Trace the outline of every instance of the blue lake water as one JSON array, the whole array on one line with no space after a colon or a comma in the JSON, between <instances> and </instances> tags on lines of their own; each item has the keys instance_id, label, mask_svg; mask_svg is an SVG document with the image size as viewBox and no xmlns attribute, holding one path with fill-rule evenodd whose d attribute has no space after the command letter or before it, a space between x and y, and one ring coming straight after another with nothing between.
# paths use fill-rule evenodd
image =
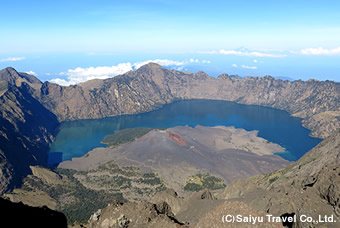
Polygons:
<instances>
[{"instance_id":1,"label":"blue lake water","mask_svg":"<svg viewBox=\"0 0 340 228\"><path fill-rule=\"evenodd\" d=\"M249 130L259 130L259 136L278 144L287 149L286 152L277 154L288 160L293 161L298 159L322 140L308 136L311 131L301 126L301 119L290 116L287 112L271 108L259 106L238 104L233 102L210 100L185 100L166 105L162 108L151 112L132 115L126 115L100 119L90 120L80 120L69 122L61 123L55 142L51 144L49 159L50 164L82 156L89 151L97 147L105 147L101 142L105 136L121 129L142 127L155 128L166 128L187 125L193 127L197 125L210 126L224 125Z\"/></svg>"}]
</instances>

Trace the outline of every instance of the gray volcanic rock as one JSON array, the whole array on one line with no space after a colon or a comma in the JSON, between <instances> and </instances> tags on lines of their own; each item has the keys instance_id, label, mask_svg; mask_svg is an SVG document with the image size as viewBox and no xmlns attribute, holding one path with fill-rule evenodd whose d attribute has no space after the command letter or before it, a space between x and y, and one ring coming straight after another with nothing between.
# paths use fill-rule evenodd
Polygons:
<instances>
[{"instance_id":1,"label":"gray volcanic rock","mask_svg":"<svg viewBox=\"0 0 340 228\"><path fill-rule=\"evenodd\" d=\"M89 223L87 227L92 228L126 227L155 228L161 227L168 228L176 228L185 227L174 218L170 208L165 202L158 204L153 204L145 202L133 203L135 202L128 202L123 204L117 203L110 204L109 206L104 209L97 212L90 218Z\"/></svg>"},{"instance_id":2,"label":"gray volcanic rock","mask_svg":"<svg viewBox=\"0 0 340 228\"><path fill-rule=\"evenodd\" d=\"M117 203L112 203L102 210L99 210L90 217L87 227L91 228L100 227L165 227L163 228L172 227L193 227L188 225L197 223L200 217L223 203L223 200L215 200L211 197L205 198L207 195L211 195L210 191L205 191L193 193L190 197L184 199L177 196L176 192L170 189L165 190L165 191L157 193L152 202L153 203L145 202L128 202L123 204Z\"/></svg>"},{"instance_id":3,"label":"gray volcanic rock","mask_svg":"<svg viewBox=\"0 0 340 228\"><path fill-rule=\"evenodd\" d=\"M173 188L180 194L184 194L183 189L184 185L197 174L202 173L208 173L222 178L227 184L231 181L240 178L258 174L267 173L281 167L285 167L289 162L280 157L271 153L276 152L283 151L283 148L275 144L269 143L265 140L256 136L256 131L250 132L240 129L236 129L232 127L209 127L197 126L193 128L187 126L183 127L176 127L165 130L153 130L131 143L127 143L115 148L97 148L80 158L73 158L72 161L65 161L59 164L59 168L63 168L81 170L90 170L110 161L114 161L121 166L134 166L138 167L145 172L156 172L166 182L168 187Z\"/></svg>"},{"instance_id":4,"label":"gray volcanic rock","mask_svg":"<svg viewBox=\"0 0 340 228\"><path fill-rule=\"evenodd\" d=\"M320 224L329 227L339 227L340 219L340 136L340 130L338 130L301 158L301 159L285 168L266 175L252 177L248 179L238 180L228 185L224 192L218 197L221 198L235 201L241 201L256 209L278 216L286 214L295 214L298 218L302 215L310 216L317 219L321 216L333 216L337 223L328 223ZM315 227L319 226L309 222L302 222L298 220L293 227Z\"/></svg>"},{"instance_id":5,"label":"gray volcanic rock","mask_svg":"<svg viewBox=\"0 0 340 228\"><path fill-rule=\"evenodd\" d=\"M181 209L185 203L184 198L178 196L176 192L172 189L166 189L166 190L156 193L152 199L151 202L157 204L163 202L163 201L167 203L171 208L172 212L176 215Z\"/></svg>"}]
</instances>

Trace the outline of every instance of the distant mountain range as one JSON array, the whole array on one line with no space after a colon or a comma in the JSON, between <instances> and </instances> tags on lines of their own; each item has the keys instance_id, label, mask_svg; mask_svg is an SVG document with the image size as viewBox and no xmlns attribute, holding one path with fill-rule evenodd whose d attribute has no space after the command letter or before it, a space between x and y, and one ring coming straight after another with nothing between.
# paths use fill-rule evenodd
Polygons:
<instances>
[{"instance_id":1,"label":"distant mountain range","mask_svg":"<svg viewBox=\"0 0 340 228\"><path fill-rule=\"evenodd\" d=\"M273 78L278 79L292 81L294 81L294 79L290 77L284 76L273 76ZM252 77L250 76L245 76L233 75L229 75L230 77L235 78L239 78L239 79L247 77Z\"/></svg>"}]
</instances>

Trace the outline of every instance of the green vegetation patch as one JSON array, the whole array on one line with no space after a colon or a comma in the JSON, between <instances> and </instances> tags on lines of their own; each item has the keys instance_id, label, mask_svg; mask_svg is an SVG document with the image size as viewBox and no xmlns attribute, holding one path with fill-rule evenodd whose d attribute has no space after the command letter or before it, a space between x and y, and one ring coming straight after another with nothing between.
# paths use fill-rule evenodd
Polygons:
<instances>
[{"instance_id":1,"label":"green vegetation patch","mask_svg":"<svg viewBox=\"0 0 340 228\"><path fill-rule=\"evenodd\" d=\"M64 179L63 184L49 185L43 183L40 179L33 176L24 179L24 184L22 187L23 190L29 191L33 191L37 190L45 192L51 197L57 201L57 210L63 212L67 218L69 224L73 224L76 220L81 223L86 223L91 215L100 208L106 207L108 203L112 203L113 201L126 202L121 193L111 193L107 191L100 190L98 191L87 188L82 185L74 176L78 171L66 169L57 169L56 171L63 176Z\"/></svg>"},{"instance_id":2,"label":"green vegetation patch","mask_svg":"<svg viewBox=\"0 0 340 228\"><path fill-rule=\"evenodd\" d=\"M57 169L58 173L65 175L76 185L69 189L65 189L64 185L61 192L57 194L60 196L68 195L64 198L70 197L66 192L72 192L71 200L75 198L75 201L70 204L64 204L60 209L67 217L69 222L72 223L75 221L82 222L86 222L89 218L97 209L106 207L108 203L117 200L121 202L125 201L122 195L127 192L139 195L139 197L143 197L147 195L153 195L158 191L164 190L164 186L159 177L153 173L148 173L144 174L140 172L139 168L135 167L120 167L112 161L102 165L95 169L88 171L80 171L61 169ZM92 187L98 190L91 189L91 185Z\"/></svg>"},{"instance_id":3,"label":"green vegetation patch","mask_svg":"<svg viewBox=\"0 0 340 228\"><path fill-rule=\"evenodd\" d=\"M116 133L109 135L107 135L101 143L108 145L108 147L114 147L123 144L131 142L135 141L134 140L143 136L152 130L154 129L152 128L127 128L129 129L124 129L116 132Z\"/></svg>"},{"instance_id":4,"label":"green vegetation patch","mask_svg":"<svg viewBox=\"0 0 340 228\"><path fill-rule=\"evenodd\" d=\"M154 173L142 173L138 167L121 167L111 161L94 169L87 171L80 171L68 169L55 169L53 171L62 176L61 182L48 184L36 176L30 175L24 179L21 189L30 192L41 191L45 193L57 203L56 210L63 212L66 216L69 224L73 224L75 222L86 223L92 214L100 208L105 208L108 204L116 201L120 202L124 202L128 199L134 199L139 201L150 199L156 192L165 190L165 186L159 176Z\"/></svg>"},{"instance_id":5,"label":"green vegetation patch","mask_svg":"<svg viewBox=\"0 0 340 228\"><path fill-rule=\"evenodd\" d=\"M197 191L195 192L208 188L206 189L212 190L216 190L225 188L226 184L225 186L223 179L213 176L208 173L204 174L198 174L194 176L192 176L187 180L185 185L184 188L185 191Z\"/></svg>"}]
</instances>

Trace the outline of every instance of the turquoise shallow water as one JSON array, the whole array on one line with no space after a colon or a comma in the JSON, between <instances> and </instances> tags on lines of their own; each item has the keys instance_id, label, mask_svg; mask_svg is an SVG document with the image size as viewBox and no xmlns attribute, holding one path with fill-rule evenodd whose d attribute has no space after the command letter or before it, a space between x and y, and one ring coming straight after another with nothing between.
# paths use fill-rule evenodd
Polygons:
<instances>
[{"instance_id":1,"label":"turquoise shallow water","mask_svg":"<svg viewBox=\"0 0 340 228\"><path fill-rule=\"evenodd\" d=\"M301 126L301 119L290 116L287 112L271 108L259 106L238 104L233 102L210 100L188 100L186 101L180 101L169 104L160 109L151 112L139 114L119 116L101 119L91 120L83 120L61 123L55 142L51 144L49 162L51 164L66 160L70 160L74 157L79 157L96 147L106 147L99 142L107 135L119 130L127 128L145 127L154 128L167 128L182 125L188 125L192 127L197 125L212 126L222 125L227 126L232 126L249 130L259 130L259 136L272 142L277 143L286 149L286 152L278 154L287 160L294 161L298 159L322 140L308 136L311 131Z\"/></svg>"}]
</instances>

